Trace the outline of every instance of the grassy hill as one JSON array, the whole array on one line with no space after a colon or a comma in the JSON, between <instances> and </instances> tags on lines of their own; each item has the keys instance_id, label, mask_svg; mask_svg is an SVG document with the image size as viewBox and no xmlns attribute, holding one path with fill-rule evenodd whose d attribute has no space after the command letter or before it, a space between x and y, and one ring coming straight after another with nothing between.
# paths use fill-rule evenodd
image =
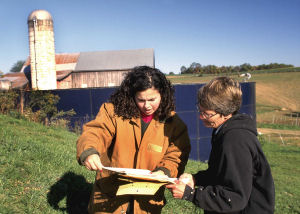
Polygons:
<instances>
[{"instance_id":1,"label":"grassy hill","mask_svg":"<svg viewBox=\"0 0 300 214\"><path fill-rule=\"evenodd\" d=\"M300 71L295 72L264 72L254 73L249 81L256 82L256 102L257 124L261 132L267 134L270 141L274 141L278 143L295 144L300 146L300 75ZM211 80L215 76L207 75L200 77L196 75L170 75L168 77L172 83L177 84L182 83L186 84L191 83L205 83ZM242 82L244 80L236 74L231 76ZM286 133L286 129L299 130L294 132L294 134ZM270 129L276 129L276 131L270 131ZM268 127L268 130L264 129ZM278 130L282 130L279 133Z\"/></svg>"},{"instance_id":2,"label":"grassy hill","mask_svg":"<svg viewBox=\"0 0 300 214\"><path fill-rule=\"evenodd\" d=\"M83 213L87 205L95 174L78 165L75 158L76 150L75 146L78 135L63 129L50 127L20 119L16 119L5 115L0 115L0 214L21 213ZM299 126L294 122L298 119L300 96L299 90L300 72L291 73L253 74L251 81L256 81L257 114L258 124L264 125L269 124L281 132L282 128L294 128ZM287 136L280 135L284 140L284 145L277 135L276 139L264 134L261 140L264 151L270 163L276 187L276 209L275 214L293 214L300 213L300 192L299 188L300 184L300 152L299 147L287 141ZM172 213L204 213L188 202L173 199L167 190L166 195L168 203L163 210L163 214ZM202 83L209 81L213 77L170 76L171 82ZM204 163L189 161L185 172L194 173L208 166ZM288 118L284 121L278 120L279 116ZM276 126L281 122L283 126Z\"/></svg>"},{"instance_id":3,"label":"grassy hill","mask_svg":"<svg viewBox=\"0 0 300 214\"><path fill-rule=\"evenodd\" d=\"M17 119L2 115L0 115L0 162L1 166L0 171L0 213L59 213L59 207L66 208L66 197L70 192L84 193L89 186L88 183L92 181L93 176L77 165L75 159L75 144L77 136L75 134L62 129L51 128L35 123ZM79 180L81 185L76 185ZM87 179L87 185L83 182ZM71 181L62 181L69 179ZM82 190L79 188L83 186ZM76 202L80 205L79 201Z\"/></svg>"},{"instance_id":4,"label":"grassy hill","mask_svg":"<svg viewBox=\"0 0 300 214\"><path fill-rule=\"evenodd\" d=\"M88 171L83 167L80 167L75 159L75 143L78 136L75 134L63 129L48 127L35 123L13 118L5 115L0 115L0 214L21 213L83 213L87 205L95 173ZM300 172L299 168L300 162L299 147L295 146L284 146L279 144L268 142L262 139L263 148L270 163L274 178L276 189L276 214L292 214L300 213L300 191L298 187L300 186ZM166 189L166 195L168 203L163 210L163 214L172 213L203 213L202 211L186 201L172 199L170 192ZM186 172L195 173L199 170L208 166L204 163L189 161Z\"/></svg>"},{"instance_id":5,"label":"grassy hill","mask_svg":"<svg viewBox=\"0 0 300 214\"><path fill-rule=\"evenodd\" d=\"M300 76L300 72L286 72L282 73L263 73L253 74L249 81L256 82L256 100L259 107L261 105L266 106L273 106L279 108L285 108L292 111L300 111ZM205 83L215 77L213 76L206 76L200 77L196 75L175 75L173 76L168 76L171 82L176 84L181 83ZM237 75L232 75L232 77L237 79L239 79L242 83L243 79Z\"/></svg>"}]
</instances>

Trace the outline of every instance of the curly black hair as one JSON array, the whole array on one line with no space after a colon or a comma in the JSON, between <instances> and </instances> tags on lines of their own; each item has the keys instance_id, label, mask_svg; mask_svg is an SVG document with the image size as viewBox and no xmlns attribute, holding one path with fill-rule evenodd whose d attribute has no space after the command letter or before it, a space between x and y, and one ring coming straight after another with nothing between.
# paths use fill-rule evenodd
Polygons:
<instances>
[{"instance_id":1,"label":"curly black hair","mask_svg":"<svg viewBox=\"0 0 300 214\"><path fill-rule=\"evenodd\" d=\"M158 69L146 66L140 66L133 68L133 70L127 73L125 77L120 86L110 97L110 101L114 106L116 115L121 117L124 119L138 118L140 116L140 112L135 102L135 96L137 92L141 92L153 87L158 90L161 96L161 101L159 107L155 113L155 114L160 120L164 120L170 115L171 111L175 110L174 93L174 89L170 82L160 70Z\"/></svg>"}]
</instances>

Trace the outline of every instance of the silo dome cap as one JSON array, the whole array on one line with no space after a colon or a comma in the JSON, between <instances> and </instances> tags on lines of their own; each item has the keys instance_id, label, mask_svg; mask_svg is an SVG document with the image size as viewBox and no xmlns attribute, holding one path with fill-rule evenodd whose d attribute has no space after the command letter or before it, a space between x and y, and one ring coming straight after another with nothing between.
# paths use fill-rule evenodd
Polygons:
<instances>
[{"instance_id":1,"label":"silo dome cap","mask_svg":"<svg viewBox=\"0 0 300 214\"><path fill-rule=\"evenodd\" d=\"M52 20L52 16L51 15L48 11L44 10L36 10L32 12L31 13L28 17L28 21L34 20L35 17L38 20Z\"/></svg>"}]
</instances>

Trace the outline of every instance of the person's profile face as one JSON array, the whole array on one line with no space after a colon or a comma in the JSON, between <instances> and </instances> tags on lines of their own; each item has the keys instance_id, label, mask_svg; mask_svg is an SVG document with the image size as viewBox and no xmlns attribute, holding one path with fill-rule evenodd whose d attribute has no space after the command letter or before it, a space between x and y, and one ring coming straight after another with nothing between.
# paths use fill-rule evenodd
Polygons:
<instances>
[{"instance_id":1,"label":"person's profile face","mask_svg":"<svg viewBox=\"0 0 300 214\"><path fill-rule=\"evenodd\" d=\"M205 127L210 128L216 128L218 127L226 121L223 115L220 114L212 110L206 110L199 106L199 116L203 123Z\"/></svg>"},{"instance_id":2,"label":"person's profile face","mask_svg":"<svg viewBox=\"0 0 300 214\"><path fill-rule=\"evenodd\" d=\"M161 96L158 90L153 87L143 91L137 92L135 96L135 102L141 112L145 115L152 115L159 107L161 100Z\"/></svg>"}]
</instances>

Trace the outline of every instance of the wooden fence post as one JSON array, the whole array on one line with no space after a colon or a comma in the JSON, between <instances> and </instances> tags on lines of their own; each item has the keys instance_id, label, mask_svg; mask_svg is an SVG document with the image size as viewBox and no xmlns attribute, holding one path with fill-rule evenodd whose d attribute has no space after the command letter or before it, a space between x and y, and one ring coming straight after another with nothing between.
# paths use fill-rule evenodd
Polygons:
<instances>
[{"instance_id":1,"label":"wooden fence post","mask_svg":"<svg viewBox=\"0 0 300 214\"><path fill-rule=\"evenodd\" d=\"M24 90L22 89L20 89L20 112L22 116L24 113Z\"/></svg>"}]
</instances>

